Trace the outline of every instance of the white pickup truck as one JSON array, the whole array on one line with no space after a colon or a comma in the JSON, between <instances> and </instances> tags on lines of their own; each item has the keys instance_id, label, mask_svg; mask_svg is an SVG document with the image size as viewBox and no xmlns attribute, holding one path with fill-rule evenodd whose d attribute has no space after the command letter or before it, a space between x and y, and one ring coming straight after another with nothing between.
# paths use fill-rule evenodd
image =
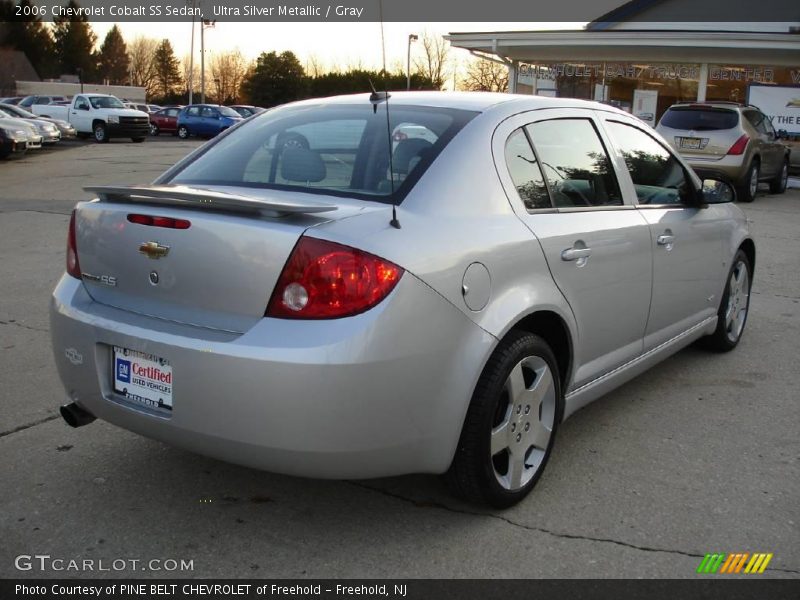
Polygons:
<instances>
[{"instance_id":1,"label":"white pickup truck","mask_svg":"<svg viewBox=\"0 0 800 600\"><path fill-rule=\"evenodd\" d=\"M96 141L103 143L114 137L129 137L135 142L143 142L149 134L149 116L143 112L126 108L118 98L105 94L88 93L75 96L70 104L52 104L32 105L31 109L36 115L65 120L74 126L79 137L93 136Z\"/></svg>"}]
</instances>

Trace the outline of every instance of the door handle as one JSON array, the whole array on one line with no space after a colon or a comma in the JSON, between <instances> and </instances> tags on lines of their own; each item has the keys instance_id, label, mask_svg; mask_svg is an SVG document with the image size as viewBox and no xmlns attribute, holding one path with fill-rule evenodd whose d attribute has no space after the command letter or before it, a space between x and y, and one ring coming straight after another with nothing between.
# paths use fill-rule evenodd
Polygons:
<instances>
[{"instance_id":1,"label":"door handle","mask_svg":"<svg viewBox=\"0 0 800 600\"><path fill-rule=\"evenodd\" d=\"M657 244L660 245L669 247L673 245L675 239L675 235L663 234L657 237Z\"/></svg>"},{"instance_id":2,"label":"door handle","mask_svg":"<svg viewBox=\"0 0 800 600\"><path fill-rule=\"evenodd\" d=\"M569 248L562 251L561 256L562 260L567 261L574 261L588 258L591 254L591 248L576 248L572 247L574 248Z\"/></svg>"}]
</instances>

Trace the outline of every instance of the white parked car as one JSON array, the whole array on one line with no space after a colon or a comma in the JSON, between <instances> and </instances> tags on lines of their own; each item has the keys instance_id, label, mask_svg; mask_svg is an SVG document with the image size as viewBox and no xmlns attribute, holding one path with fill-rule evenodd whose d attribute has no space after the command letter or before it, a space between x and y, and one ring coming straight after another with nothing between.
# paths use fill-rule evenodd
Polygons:
<instances>
[{"instance_id":1,"label":"white parked car","mask_svg":"<svg viewBox=\"0 0 800 600\"><path fill-rule=\"evenodd\" d=\"M31 106L32 112L38 115L67 121L74 126L79 137L93 136L96 141L103 143L114 137L129 137L135 142L143 142L150 133L148 113L127 108L117 97L104 94L87 93L76 95L69 105L48 104Z\"/></svg>"}]
</instances>

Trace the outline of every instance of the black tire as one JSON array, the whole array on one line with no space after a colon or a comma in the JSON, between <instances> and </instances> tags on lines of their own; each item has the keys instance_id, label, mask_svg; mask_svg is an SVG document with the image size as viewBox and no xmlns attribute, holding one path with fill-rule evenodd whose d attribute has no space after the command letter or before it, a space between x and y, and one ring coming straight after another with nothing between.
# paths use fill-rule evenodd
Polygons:
<instances>
[{"instance_id":1,"label":"black tire","mask_svg":"<svg viewBox=\"0 0 800 600\"><path fill-rule=\"evenodd\" d=\"M718 311L718 322L714 333L701 339L699 344L709 350L717 352L727 352L733 350L738 344L743 334L749 310L753 273L753 269L749 259L743 250L739 249L734 258L725 283L725 288ZM731 296L735 289L735 280L739 269L744 269L746 276L746 298L744 299L740 296L738 301L732 307L730 302ZM741 317L741 326L734 329L729 319L729 310L741 311L743 307L744 313Z\"/></svg>"},{"instance_id":2,"label":"black tire","mask_svg":"<svg viewBox=\"0 0 800 600\"><path fill-rule=\"evenodd\" d=\"M144 142L146 138L144 137L133 137L135 138L131 138L134 143L140 143Z\"/></svg>"},{"instance_id":3,"label":"black tire","mask_svg":"<svg viewBox=\"0 0 800 600\"><path fill-rule=\"evenodd\" d=\"M150 135L152 136L156 136L156 137L160 134L160 130L158 126L152 123L150 125Z\"/></svg>"},{"instance_id":4,"label":"black tire","mask_svg":"<svg viewBox=\"0 0 800 600\"><path fill-rule=\"evenodd\" d=\"M737 199L743 202L750 203L754 201L756 194L760 172L760 166L758 161L754 160L751 164L743 181L740 186L737 187ZM752 183L754 178L756 183L754 190Z\"/></svg>"},{"instance_id":5,"label":"black tire","mask_svg":"<svg viewBox=\"0 0 800 600\"><path fill-rule=\"evenodd\" d=\"M787 157L784 161L781 168L775 178L770 181L770 194L781 194L785 192L787 188L788 182L789 161Z\"/></svg>"},{"instance_id":6,"label":"black tire","mask_svg":"<svg viewBox=\"0 0 800 600\"><path fill-rule=\"evenodd\" d=\"M101 143L107 143L109 140L106 124L102 122L96 122L93 126L93 135L96 142Z\"/></svg>"},{"instance_id":7,"label":"black tire","mask_svg":"<svg viewBox=\"0 0 800 600\"><path fill-rule=\"evenodd\" d=\"M531 490L540 478L550 456L558 427L563 415L563 399L556 360L550 347L539 337L527 332L513 330L498 346L484 368L470 403L454 459L444 479L454 494L470 502L490 505L496 508L507 508L521 501ZM525 396L517 396L517 401L511 397L511 375L519 367L524 379ZM513 484L512 462L520 464L519 485ZM549 433L546 443L534 440L537 431ZM492 438L500 433L509 440L493 444ZM545 385L536 399L536 385L540 382ZM515 461L514 456L524 458ZM545 366L550 375L548 379Z\"/></svg>"},{"instance_id":8,"label":"black tire","mask_svg":"<svg viewBox=\"0 0 800 600\"><path fill-rule=\"evenodd\" d=\"M190 133L188 129L185 125L182 125L178 127L177 134L180 139L187 139L190 137Z\"/></svg>"}]
</instances>

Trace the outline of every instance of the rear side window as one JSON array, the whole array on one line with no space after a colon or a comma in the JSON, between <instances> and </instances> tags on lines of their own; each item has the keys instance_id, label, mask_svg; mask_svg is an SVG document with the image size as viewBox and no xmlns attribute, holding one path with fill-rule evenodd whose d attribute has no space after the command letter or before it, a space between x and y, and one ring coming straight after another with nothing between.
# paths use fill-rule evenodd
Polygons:
<instances>
[{"instance_id":1,"label":"rear side window","mask_svg":"<svg viewBox=\"0 0 800 600\"><path fill-rule=\"evenodd\" d=\"M591 121L587 119L558 119L534 123L526 127L538 155L556 207L593 207L623 204L619 186L609 157Z\"/></svg>"},{"instance_id":2,"label":"rear side window","mask_svg":"<svg viewBox=\"0 0 800 600\"><path fill-rule=\"evenodd\" d=\"M508 138L505 149L505 160L515 187L526 208L530 210L546 208L551 208L551 202L540 167L526 136L522 129L518 129Z\"/></svg>"},{"instance_id":3,"label":"rear side window","mask_svg":"<svg viewBox=\"0 0 800 600\"><path fill-rule=\"evenodd\" d=\"M615 121L608 121L607 125L610 136L622 153L636 191L638 203L654 205L688 203L693 194L691 181L687 177L681 165L674 156L653 138L635 127Z\"/></svg>"},{"instance_id":4,"label":"rear side window","mask_svg":"<svg viewBox=\"0 0 800 600\"><path fill-rule=\"evenodd\" d=\"M739 122L739 114L735 111L722 108L706 107L672 107L662 117L660 124L673 129L701 131L723 130L735 128Z\"/></svg>"},{"instance_id":5,"label":"rear side window","mask_svg":"<svg viewBox=\"0 0 800 600\"><path fill-rule=\"evenodd\" d=\"M385 105L361 104L333 105L290 105L255 116L189 164L172 179L173 183L244 186L307 191L389 202L399 202L458 131L477 114L471 111L441 108L398 105L390 107L388 128Z\"/></svg>"}]
</instances>

